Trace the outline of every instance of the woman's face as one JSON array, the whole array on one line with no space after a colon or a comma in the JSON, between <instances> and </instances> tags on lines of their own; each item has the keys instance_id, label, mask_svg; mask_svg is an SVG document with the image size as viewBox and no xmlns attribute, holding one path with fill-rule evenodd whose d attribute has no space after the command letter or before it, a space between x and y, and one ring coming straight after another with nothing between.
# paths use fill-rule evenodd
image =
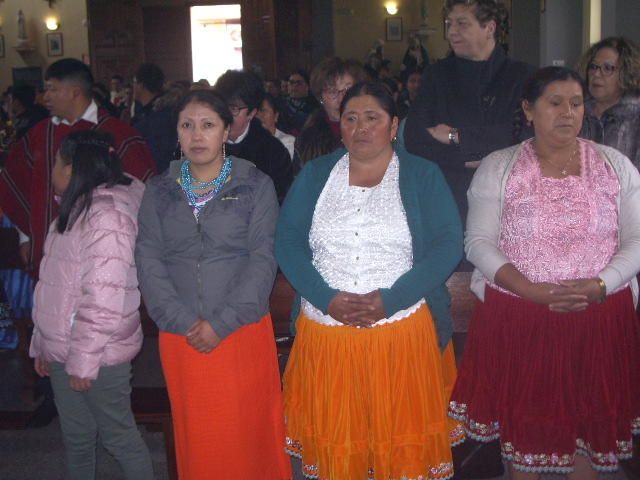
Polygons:
<instances>
[{"instance_id":1,"label":"woman's face","mask_svg":"<svg viewBox=\"0 0 640 480\"><path fill-rule=\"evenodd\" d=\"M588 81L589 91L592 97L598 102L613 104L617 103L622 95L622 91L620 85L620 61L618 52L611 48L603 48L598 50L588 67Z\"/></svg>"},{"instance_id":2,"label":"woman's face","mask_svg":"<svg viewBox=\"0 0 640 480\"><path fill-rule=\"evenodd\" d=\"M340 125L343 143L353 158L362 161L375 159L388 150L392 149L391 142L396 134L398 126L398 118L390 116L381 106L376 98L370 95L361 95L350 99L346 105L340 120Z\"/></svg>"},{"instance_id":3,"label":"woman's face","mask_svg":"<svg viewBox=\"0 0 640 480\"><path fill-rule=\"evenodd\" d=\"M72 171L72 164L65 164L59 153L56 153L54 166L52 172L52 183L55 195L62 195L66 190L70 182Z\"/></svg>"},{"instance_id":4,"label":"woman's face","mask_svg":"<svg viewBox=\"0 0 640 480\"><path fill-rule=\"evenodd\" d=\"M229 132L229 128L225 126L218 113L205 103L191 102L179 113L178 128L178 139L185 156L196 165L204 165L215 162L222 155L222 145L226 142Z\"/></svg>"},{"instance_id":5,"label":"woman's face","mask_svg":"<svg viewBox=\"0 0 640 480\"><path fill-rule=\"evenodd\" d=\"M570 80L552 82L545 89L540 97L532 105L525 101L522 106L528 121L533 123L536 139L544 141L551 145L559 146L575 140L582 126L584 111L584 100L581 86L578 82Z\"/></svg>"},{"instance_id":6,"label":"woman's face","mask_svg":"<svg viewBox=\"0 0 640 480\"><path fill-rule=\"evenodd\" d=\"M345 74L340 76L336 77L334 84L325 88L322 93L322 102L326 112L330 119L335 122L340 121L340 114L339 112L341 103L347 90L354 84L354 78L349 74Z\"/></svg>"},{"instance_id":7,"label":"woman's face","mask_svg":"<svg viewBox=\"0 0 640 480\"><path fill-rule=\"evenodd\" d=\"M279 115L272 107L268 101L264 100L263 101L256 115L256 116L261 122L264 128L273 134L275 133L277 120Z\"/></svg>"},{"instance_id":8,"label":"woman's face","mask_svg":"<svg viewBox=\"0 0 640 480\"><path fill-rule=\"evenodd\" d=\"M476 18L474 7L458 4L452 8L446 20L446 35L452 49L456 56L471 60L480 61L488 59L492 52L495 46L495 42L494 38L496 25L494 21L490 21L483 27Z\"/></svg>"}]
</instances>

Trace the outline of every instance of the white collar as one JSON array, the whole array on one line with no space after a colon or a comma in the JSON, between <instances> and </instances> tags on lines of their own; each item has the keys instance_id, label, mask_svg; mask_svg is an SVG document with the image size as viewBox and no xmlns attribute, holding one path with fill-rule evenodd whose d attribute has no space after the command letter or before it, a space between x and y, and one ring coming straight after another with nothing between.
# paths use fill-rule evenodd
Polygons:
<instances>
[{"instance_id":1,"label":"white collar","mask_svg":"<svg viewBox=\"0 0 640 480\"><path fill-rule=\"evenodd\" d=\"M246 137L248 134L249 129L251 125L251 121L250 120L246 128L243 133L234 140L229 139L228 138L227 143L232 144L238 144L242 142Z\"/></svg>"},{"instance_id":2,"label":"white collar","mask_svg":"<svg viewBox=\"0 0 640 480\"><path fill-rule=\"evenodd\" d=\"M52 123L56 126L60 124L68 125L72 125L76 123L80 120L85 120L93 124L98 124L98 107L94 100L91 100L91 102L81 117L72 122L71 122L58 116L52 116Z\"/></svg>"}]
</instances>

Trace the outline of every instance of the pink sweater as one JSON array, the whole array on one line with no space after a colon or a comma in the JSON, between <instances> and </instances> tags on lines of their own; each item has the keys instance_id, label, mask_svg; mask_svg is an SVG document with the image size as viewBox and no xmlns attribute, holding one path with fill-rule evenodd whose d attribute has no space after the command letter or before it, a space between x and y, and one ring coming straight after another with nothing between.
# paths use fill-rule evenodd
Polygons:
<instances>
[{"instance_id":1,"label":"pink sweater","mask_svg":"<svg viewBox=\"0 0 640 480\"><path fill-rule=\"evenodd\" d=\"M71 230L61 234L56 229L56 220L51 224L44 248L44 257L40 269L40 277L35 289L33 314L34 330L29 355L45 360L65 363L67 374L83 378L96 379L101 366L116 365L130 360L140 351L142 336L139 314L140 297L133 255L137 229L137 215L144 188L140 181L134 179L130 186L118 185L111 188L98 187L93 194L92 204L86 215L77 219Z\"/></svg>"}]
</instances>

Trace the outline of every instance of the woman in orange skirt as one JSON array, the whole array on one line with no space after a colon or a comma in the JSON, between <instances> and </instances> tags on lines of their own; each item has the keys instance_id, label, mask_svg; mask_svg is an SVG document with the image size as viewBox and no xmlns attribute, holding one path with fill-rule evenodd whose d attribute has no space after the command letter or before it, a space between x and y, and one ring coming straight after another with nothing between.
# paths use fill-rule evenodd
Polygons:
<instances>
[{"instance_id":1,"label":"woman in orange skirt","mask_svg":"<svg viewBox=\"0 0 640 480\"><path fill-rule=\"evenodd\" d=\"M186 158L172 163L167 173L153 179L147 187L139 214L139 234L136 247L136 257L140 286L148 312L160 329L160 354L171 403L179 476L181 480L234 479L286 480L291 478L290 463L284 451L284 428L278 364L268 302L276 271L272 248L278 205L273 182L248 161L224 155L224 146L233 117L223 99L211 91L191 91L179 104L178 137Z\"/></svg>"},{"instance_id":2,"label":"woman in orange skirt","mask_svg":"<svg viewBox=\"0 0 640 480\"><path fill-rule=\"evenodd\" d=\"M453 351L450 341L452 330L448 309L449 297L444 283L460 259L462 251L462 229L453 198L439 169L432 163L401 150L394 151L392 142L399 127L395 103L383 84L376 82L356 84L347 92L341 106L341 134L346 149L310 161L296 179L283 205L276 236L276 255L282 270L302 298L296 337L284 378L285 411L288 453L302 458L304 476L326 480L446 479L453 476L451 445L462 440L463 430L445 415L456 372Z\"/></svg>"}]
</instances>

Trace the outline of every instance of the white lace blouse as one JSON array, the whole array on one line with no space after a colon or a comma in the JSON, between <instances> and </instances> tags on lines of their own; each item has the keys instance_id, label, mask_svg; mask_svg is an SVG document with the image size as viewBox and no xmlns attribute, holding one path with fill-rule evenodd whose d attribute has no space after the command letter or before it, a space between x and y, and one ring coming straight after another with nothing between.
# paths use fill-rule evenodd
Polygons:
<instances>
[{"instance_id":1,"label":"white lace blouse","mask_svg":"<svg viewBox=\"0 0 640 480\"><path fill-rule=\"evenodd\" d=\"M334 166L315 207L309 239L315 267L330 287L343 291L362 294L381 288L390 288L398 278L413 267L412 240L399 190L399 161L395 152L382 180L378 185L368 188L349 185L349 156L347 152ZM329 315L323 313L303 298L302 309L307 317L322 324L334 326L345 326ZM408 316L424 303L423 299L414 305L391 316L376 322L375 326L397 321Z\"/></svg>"}]
</instances>

